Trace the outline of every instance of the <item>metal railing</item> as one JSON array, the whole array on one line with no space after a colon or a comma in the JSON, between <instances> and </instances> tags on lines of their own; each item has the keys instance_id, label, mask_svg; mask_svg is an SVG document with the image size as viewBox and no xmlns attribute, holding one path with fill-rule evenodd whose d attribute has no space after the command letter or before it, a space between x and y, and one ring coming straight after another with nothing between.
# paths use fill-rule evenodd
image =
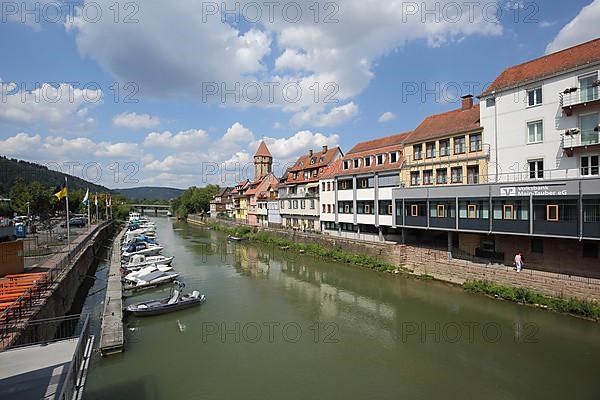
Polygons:
<instances>
[{"instance_id":1,"label":"metal railing","mask_svg":"<svg viewBox=\"0 0 600 400\"><path fill-rule=\"evenodd\" d=\"M600 98L599 93L598 86L592 86L583 90L580 88L573 88L567 89L568 93L562 92L559 99L561 107L571 107L577 105L599 100Z\"/></svg>"},{"instance_id":2,"label":"metal railing","mask_svg":"<svg viewBox=\"0 0 600 400\"><path fill-rule=\"evenodd\" d=\"M593 129L587 130L576 130L575 132L572 130L566 131L562 136L562 147L566 148L596 144L600 143L600 132Z\"/></svg>"},{"instance_id":3,"label":"metal railing","mask_svg":"<svg viewBox=\"0 0 600 400\"><path fill-rule=\"evenodd\" d=\"M82 323L82 326L77 345L70 363L68 371L60 394L58 398L60 400L70 400L75 397L75 393L81 389L81 385L82 379L85 373L85 366L84 362L85 358L90 356L88 345L88 339L90 336L90 331L89 316L86 316Z\"/></svg>"},{"instance_id":4,"label":"metal railing","mask_svg":"<svg viewBox=\"0 0 600 400\"><path fill-rule=\"evenodd\" d=\"M55 283L60 280L65 271L70 268L73 257L81 252L89 243L93 235L113 221L105 221L98 225L89 227L86 231L81 234L86 236L70 250L63 252L62 257L49 268L46 275L38 280L8 307L0 313L0 349L7 348L15 338L14 333L24 328L24 318L31 314L32 310L40 305L42 298L46 297L46 292L50 290ZM52 257L47 261L52 263ZM54 257L61 253L57 253Z\"/></svg>"}]
</instances>

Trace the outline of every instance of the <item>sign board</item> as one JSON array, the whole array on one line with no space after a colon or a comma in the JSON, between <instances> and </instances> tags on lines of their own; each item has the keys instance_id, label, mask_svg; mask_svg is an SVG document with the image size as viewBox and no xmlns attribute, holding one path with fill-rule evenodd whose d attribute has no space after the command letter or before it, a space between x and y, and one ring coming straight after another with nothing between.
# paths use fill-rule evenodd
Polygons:
<instances>
[{"instance_id":1,"label":"sign board","mask_svg":"<svg viewBox=\"0 0 600 400\"><path fill-rule=\"evenodd\" d=\"M506 186L500 187L500 191L499 195L503 197L527 197L531 196L535 197L540 196L550 197L555 196L565 196L569 194L569 191L566 184L542 184L540 185L512 186Z\"/></svg>"}]
</instances>

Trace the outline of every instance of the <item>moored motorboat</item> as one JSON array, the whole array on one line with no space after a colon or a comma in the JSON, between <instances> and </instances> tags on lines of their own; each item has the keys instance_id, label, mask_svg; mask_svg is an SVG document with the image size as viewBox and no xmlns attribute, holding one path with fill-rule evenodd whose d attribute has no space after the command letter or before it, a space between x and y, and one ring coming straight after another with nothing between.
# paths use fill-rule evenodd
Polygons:
<instances>
[{"instance_id":1,"label":"moored motorboat","mask_svg":"<svg viewBox=\"0 0 600 400\"><path fill-rule=\"evenodd\" d=\"M122 257L125 261L129 261L130 258L135 255L139 255L152 256L160 254L164 248L158 245L153 245L149 243L141 242L143 243L137 243L130 246L123 252Z\"/></svg>"},{"instance_id":2,"label":"moored motorboat","mask_svg":"<svg viewBox=\"0 0 600 400\"><path fill-rule=\"evenodd\" d=\"M231 235L228 235L227 240L231 241L240 242L246 240L245 238L235 236Z\"/></svg>"},{"instance_id":3,"label":"moored motorboat","mask_svg":"<svg viewBox=\"0 0 600 400\"><path fill-rule=\"evenodd\" d=\"M135 271L129 270L126 271L126 275L123 278L124 281L135 282L140 277L146 276L152 273L157 271L164 272L172 271L174 268L168 265L154 264L156 265L152 265L146 266Z\"/></svg>"},{"instance_id":4,"label":"moored motorboat","mask_svg":"<svg viewBox=\"0 0 600 400\"><path fill-rule=\"evenodd\" d=\"M130 258L129 262L123 264L123 268L127 270L137 269L142 268L149 265L159 264L164 265L170 265L175 257L171 256L157 255L153 256L135 255Z\"/></svg>"},{"instance_id":5,"label":"moored motorboat","mask_svg":"<svg viewBox=\"0 0 600 400\"><path fill-rule=\"evenodd\" d=\"M171 271L164 272L160 271L156 271L149 274L141 276L136 277L132 280L123 285L123 291L139 291L156 287L160 285L174 281L179 275L178 273Z\"/></svg>"},{"instance_id":6,"label":"moored motorboat","mask_svg":"<svg viewBox=\"0 0 600 400\"><path fill-rule=\"evenodd\" d=\"M206 296L201 294L197 291L187 294L182 294L180 290L184 285L176 284L176 287L171 292L169 297L163 299L146 301L130 305L125 309L132 314L140 317L158 315L167 313L188 308L202 303L206 300Z\"/></svg>"}]
</instances>

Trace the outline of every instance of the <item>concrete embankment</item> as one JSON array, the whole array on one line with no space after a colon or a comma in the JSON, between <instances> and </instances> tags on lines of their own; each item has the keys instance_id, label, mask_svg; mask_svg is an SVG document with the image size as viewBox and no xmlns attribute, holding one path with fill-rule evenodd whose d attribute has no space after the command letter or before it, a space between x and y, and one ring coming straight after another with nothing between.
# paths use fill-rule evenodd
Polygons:
<instances>
[{"instance_id":1,"label":"concrete embankment","mask_svg":"<svg viewBox=\"0 0 600 400\"><path fill-rule=\"evenodd\" d=\"M41 331L39 327L32 328L27 326L28 322L39 320L61 317L67 314L74 306L77 298L81 297L79 292L85 280L89 277L91 268L97 263L99 257L105 250L106 241L113 236L113 225L111 221L95 227L92 231L77 238L71 243L71 253L70 260L67 250L52 257L40 266L41 269L54 270L60 271L50 287L46 291L39 304L32 310L30 315L23 323L24 329L16 333L12 343L17 343L28 338L28 335L34 335L37 340L51 340L56 328L49 324L49 331Z\"/></svg>"},{"instance_id":2,"label":"concrete embankment","mask_svg":"<svg viewBox=\"0 0 600 400\"><path fill-rule=\"evenodd\" d=\"M452 258L446 250L387 242L365 242L319 234L298 232L293 230L251 227L257 231L262 231L292 242L317 244L326 248L338 248L349 253L376 257L382 262L405 268L414 275L419 276L426 275L438 280L461 285L468 281L479 280L486 280L501 285L520 287L546 295L559 298L571 298L600 302L600 279L527 269L518 273L510 266L498 264L482 263ZM214 220L209 221L232 227L247 226L228 221ZM187 222L195 224L204 224L205 220L191 215Z\"/></svg>"}]
</instances>

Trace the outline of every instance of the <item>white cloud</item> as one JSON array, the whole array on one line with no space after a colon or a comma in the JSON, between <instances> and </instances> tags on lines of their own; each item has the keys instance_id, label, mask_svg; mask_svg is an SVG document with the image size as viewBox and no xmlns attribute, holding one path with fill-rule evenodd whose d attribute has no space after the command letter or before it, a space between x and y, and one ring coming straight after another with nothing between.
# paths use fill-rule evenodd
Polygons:
<instances>
[{"instance_id":1,"label":"white cloud","mask_svg":"<svg viewBox=\"0 0 600 400\"><path fill-rule=\"evenodd\" d=\"M539 27L542 28L548 28L556 24L554 22L543 20L539 22Z\"/></svg>"},{"instance_id":2,"label":"white cloud","mask_svg":"<svg viewBox=\"0 0 600 400\"><path fill-rule=\"evenodd\" d=\"M393 113L388 111L381 114L378 120L379 123L383 123L391 121L395 119L396 119L396 115Z\"/></svg>"},{"instance_id":3,"label":"white cloud","mask_svg":"<svg viewBox=\"0 0 600 400\"><path fill-rule=\"evenodd\" d=\"M156 127L160 124L160 118L156 116L151 116L148 114L138 114L134 112L129 113L122 113L115 116L112 118L113 125L120 127L134 129L138 129L143 128L148 129Z\"/></svg>"},{"instance_id":4,"label":"white cloud","mask_svg":"<svg viewBox=\"0 0 600 400\"><path fill-rule=\"evenodd\" d=\"M278 123L277 121L273 123L272 128L275 129L282 129L283 127L283 126L279 121Z\"/></svg>"},{"instance_id":5,"label":"white cloud","mask_svg":"<svg viewBox=\"0 0 600 400\"><path fill-rule=\"evenodd\" d=\"M311 109L297 113L293 116L291 121L292 125L300 127L303 126L328 127L336 127L354 118L359 113L359 108L353 101L344 105L332 108L328 113L319 113L312 109Z\"/></svg>"},{"instance_id":6,"label":"white cloud","mask_svg":"<svg viewBox=\"0 0 600 400\"><path fill-rule=\"evenodd\" d=\"M173 134L169 131L165 131L161 133L157 132L152 132L147 135L144 141L144 146L147 147L166 148L177 149L186 149L190 150L203 144L208 136L206 131L199 129L191 129Z\"/></svg>"},{"instance_id":7,"label":"white cloud","mask_svg":"<svg viewBox=\"0 0 600 400\"><path fill-rule=\"evenodd\" d=\"M594 0L592 3L582 8L578 15L560 30L557 36L550 42L546 48L546 54L550 54L599 37L600 35L600 0Z\"/></svg>"},{"instance_id":8,"label":"white cloud","mask_svg":"<svg viewBox=\"0 0 600 400\"><path fill-rule=\"evenodd\" d=\"M21 127L40 127L53 132L68 132L66 133L88 131L94 127L96 123L95 119L88 116L89 108L102 103L102 90L78 89L69 84L65 83L55 86L45 83L33 90L19 90L15 84L3 83L4 92L0 109L0 122L4 122Z\"/></svg>"},{"instance_id":9,"label":"white cloud","mask_svg":"<svg viewBox=\"0 0 600 400\"><path fill-rule=\"evenodd\" d=\"M484 19L484 4L476 5L472 11L465 7L455 19L441 13L441 18L428 17L427 10L446 10L445 6L458 4L452 0L428 0L412 4L417 10L408 13L406 1L348 0L335 10L328 0L319 0L319 22L315 24L314 0L299 0L303 17L293 24L279 6L272 14L263 8L262 19L243 32L237 27L245 25L222 22L220 12L209 14L193 0L181 0L171 4L158 0L147 0L134 16L140 22L133 24L115 24L109 12L93 24L80 15L65 26L75 33L77 46L81 54L94 59L106 70L121 81L132 81L139 85L141 95L160 97L172 95L189 95L207 101L222 102L222 88L233 89L238 82L241 88L250 83L263 89L256 103L250 102L242 89L241 101L235 101L235 96L225 96L226 105L277 107L289 112L307 111L325 113L332 107L324 102L332 92L326 88L326 84L335 84L334 98L345 103L366 89L374 75L374 67L377 60L409 42L422 41L433 47L460 41L472 35L500 35L503 29L499 22ZM283 87L288 84L296 84L303 90L300 99L294 101L284 94ZM114 0L92 0L107 10ZM217 93L207 97L207 84L216 84ZM271 100L266 82L276 84ZM238 6L243 11L253 0L243 0ZM315 126L327 126L331 123L326 118ZM327 16L340 22L324 21ZM316 83L320 91L315 100Z\"/></svg>"}]
</instances>

